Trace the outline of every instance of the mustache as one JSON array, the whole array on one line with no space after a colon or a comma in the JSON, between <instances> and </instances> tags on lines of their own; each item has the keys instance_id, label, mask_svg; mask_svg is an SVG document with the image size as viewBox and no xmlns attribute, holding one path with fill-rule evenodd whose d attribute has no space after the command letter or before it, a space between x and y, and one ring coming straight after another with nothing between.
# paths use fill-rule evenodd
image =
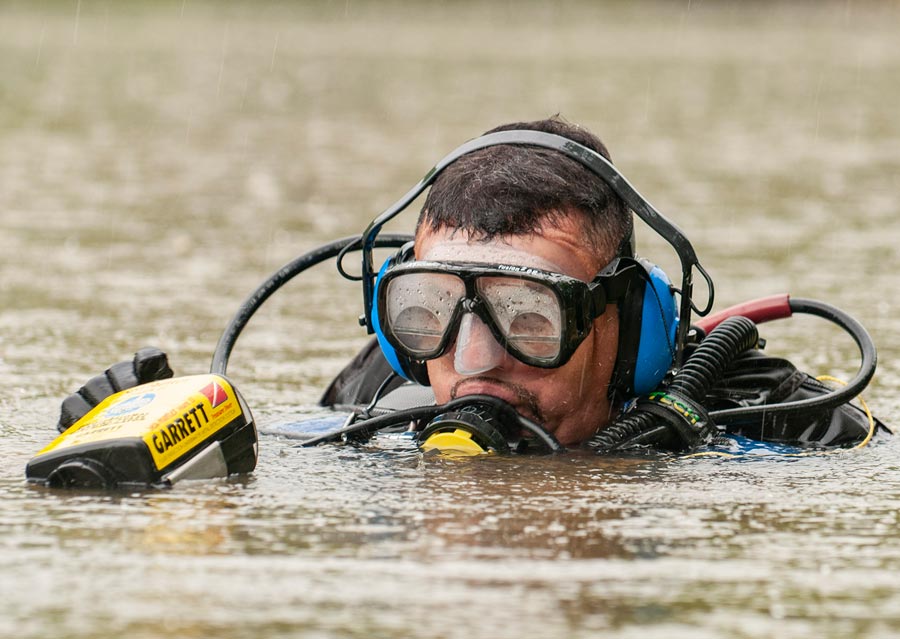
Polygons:
<instances>
[{"instance_id":1,"label":"mustache","mask_svg":"<svg viewBox=\"0 0 900 639\"><path fill-rule=\"evenodd\" d=\"M478 376L476 377L467 377L456 382L452 387L450 391L450 395L451 399L457 399L459 395L459 387L467 382L488 382L509 389L515 395L518 404L527 407L536 421L541 424L545 423L544 415L539 405L537 397L527 389L517 384L497 379L497 378L486 376Z\"/></svg>"}]
</instances>

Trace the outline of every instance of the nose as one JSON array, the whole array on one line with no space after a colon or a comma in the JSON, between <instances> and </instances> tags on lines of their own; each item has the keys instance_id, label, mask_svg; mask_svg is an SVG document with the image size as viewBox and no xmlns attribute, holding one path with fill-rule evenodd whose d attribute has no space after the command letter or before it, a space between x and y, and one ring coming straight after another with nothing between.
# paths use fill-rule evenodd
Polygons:
<instances>
[{"instance_id":1,"label":"nose","mask_svg":"<svg viewBox=\"0 0 900 639\"><path fill-rule=\"evenodd\" d=\"M463 315L457 337L454 361L454 366L457 373L467 376L476 375L501 366L508 355L505 350L497 341L486 324L476 315L470 312Z\"/></svg>"}]
</instances>

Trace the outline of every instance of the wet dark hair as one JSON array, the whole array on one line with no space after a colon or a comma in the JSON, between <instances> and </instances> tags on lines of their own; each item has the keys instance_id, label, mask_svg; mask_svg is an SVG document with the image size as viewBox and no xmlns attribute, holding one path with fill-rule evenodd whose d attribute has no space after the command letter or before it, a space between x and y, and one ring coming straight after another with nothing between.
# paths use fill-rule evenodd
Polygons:
<instances>
[{"instance_id":1,"label":"wet dark hair","mask_svg":"<svg viewBox=\"0 0 900 639\"><path fill-rule=\"evenodd\" d=\"M505 235L524 235L534 233L542 223L556 221L574 214L581 216L589 245L602 259L611 259L632 231L633 223L631 213L623 202L601 178L580 163L554 150L522 145L499 145L485 148L463 156L445 169L435 181L427 197L416 228L417 237L423 228L435 231L447 229L460 230L486 241ZM609 153L600 139L585 129L556 117L538 121L513 123L497 127L486 133L517 129L535 130L560 135L589 148L610 160Z\"/></svg>"}]
</instances>

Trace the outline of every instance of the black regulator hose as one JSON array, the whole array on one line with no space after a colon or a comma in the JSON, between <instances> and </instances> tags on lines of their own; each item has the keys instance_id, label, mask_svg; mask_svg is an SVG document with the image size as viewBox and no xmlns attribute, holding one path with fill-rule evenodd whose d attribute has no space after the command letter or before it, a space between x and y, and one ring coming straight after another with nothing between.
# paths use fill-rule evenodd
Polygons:
<instances>
[{"instance_id":1,"label":"black regulator hose","mask_svg":"<svg viewBox=\"0 0 900 639\"><path fill-rule=\"evenodd\" d=\"M452 400L442 405L432 405L413 408L351 422L342 429L313 437L297 445L297 447L311 447L323 443L337 441L348 438L366 439L379 430L389 427L431 420L440 415L448 415L458 411L463 411L476 407L487 407L499 421L504 422L502 431L522 431L531 436L537 446L551 453L565 453L565 447L561 445L554 435L539 424L517 413L514 408L504 401L496 397L484 395L469 395Z\"/></svg>"},{"instance_id":2,"label":"black regulator hose","mask_svg":"<svg viewBox=\"0 0 900 639\"><path fill-rule=\"evenodd\" d=\"M218 342L213 356L210 373L225 375L230 355L238 337L250 319L265 301L276 291L296 276L315 265L353 249L353 243L358 244L357 250L362 248L361 235L336 240L316 248L286 264L264 281L244 302L229 323ZM398 248L413 239L409 234L384 234L374 241L375 248Z\"/></svg>"},{"instance_id":3,"label":"black regulator hose","mask_svg":"<svg viewBox=\"0 0 900 639\"><path fill-rule=\"evenodd\" d=\"M701 403L713 384L719 379L736 356L758 344L758 332L755 324L743 316L734 316L723 321L704 339L667 386L638 398L631 408L590 440L586 445L600 454L635 448L652 447L656 449L677 450L692 449L709 442L718 430Z\"/></svg>"},{"instance_id":4,"label":"black regulator hose","mask_svg":"<svg viewBox=\"0 0 900 639\"><path fill-rule=\"evenodd\" d=\"M874 375L877 364L877 352L873 340L862 324L845 312L829 304L815 300L802 298L790 298L789 303L791 312L814 315L830 321L846 331L853 339L860 350L861 360L857 373L846 385L824 394L800 400L775 404L727 409L711 412L709 416L721 425L738 422L763 414L787 414L803 412L832 410L843 404L850 402L864 390Z\"/></svg>"}]
</instances>

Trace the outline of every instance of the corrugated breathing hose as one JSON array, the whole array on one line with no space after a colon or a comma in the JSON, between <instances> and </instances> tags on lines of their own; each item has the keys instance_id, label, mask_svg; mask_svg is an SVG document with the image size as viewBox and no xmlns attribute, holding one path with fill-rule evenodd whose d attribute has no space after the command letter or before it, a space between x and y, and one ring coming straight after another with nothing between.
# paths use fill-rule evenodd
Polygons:
<instances>
[{"instance_id":1,"label":"corrugated breathing hose","mask_svg":"<svg viewBox=\"0 0 900 639\"><path fill-rule=\"evenodd\" d=\"M715 381L719 379L735 357L758 344L757 326L750 320L741 316L733 316L723 321L702 341L668 385L637 399L631 408L590 440L586 446L600 453L650 447L671 450L689 450L708 443L717 431L701 403Z\"/></svg>"}]
</instances>

